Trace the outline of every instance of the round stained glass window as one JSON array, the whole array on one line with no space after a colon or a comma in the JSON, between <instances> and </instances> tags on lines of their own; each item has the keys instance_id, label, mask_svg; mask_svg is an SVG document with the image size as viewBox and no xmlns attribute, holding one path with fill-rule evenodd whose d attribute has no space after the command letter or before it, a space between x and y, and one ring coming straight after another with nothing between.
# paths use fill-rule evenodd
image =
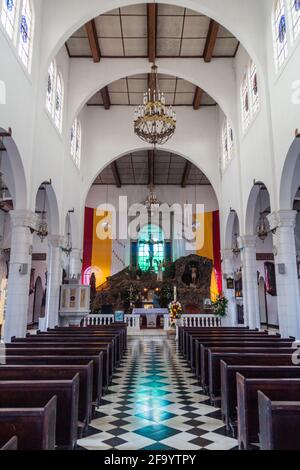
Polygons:
<instances>
[{"instance_id":1,"label":"round stained glass window","mask_svg":"<svg viewBox=\"0 0 300 470\"><path fill-rule=\"evenodd\" d=\"M280 43L283 43L285 41L286 33L286 22L285 15L282 15L279 22L279 39Z\"/></svg>"},{"instance_id":2,"label":"round stained glass window","mask_svg":"<svg viewBox=\"0 0 300 470\"><path fill-rule=\"evenodd\" d=\"M300 0L294 0L294 7L296 11L300 11Z\"/></svg>"}]
</instances>

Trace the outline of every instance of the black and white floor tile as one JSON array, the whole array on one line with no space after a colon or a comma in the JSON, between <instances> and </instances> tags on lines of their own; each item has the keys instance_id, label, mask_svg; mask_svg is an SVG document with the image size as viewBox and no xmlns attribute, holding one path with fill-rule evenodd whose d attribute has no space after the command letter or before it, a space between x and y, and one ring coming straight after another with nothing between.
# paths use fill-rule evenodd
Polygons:
<instances>
[{"instance_id":1,"label":"black and white floor tile","mask_svg":"<svg viewBox=\"0 0 300 470\"><path fill-rule=\"evenodd\" d=\"M120 368L114 376L114 381L97 412L96 419L92 421L88 435L77 442L80 448L92 450L183 450L228 450L235 449L237 445L237 440L227 436L221 418L219 409L211 406L207 396L205 396L185 362L177 353L175 340L164 337L140 337L129 339L128 352Z\"/></svg>"}]
</instances>

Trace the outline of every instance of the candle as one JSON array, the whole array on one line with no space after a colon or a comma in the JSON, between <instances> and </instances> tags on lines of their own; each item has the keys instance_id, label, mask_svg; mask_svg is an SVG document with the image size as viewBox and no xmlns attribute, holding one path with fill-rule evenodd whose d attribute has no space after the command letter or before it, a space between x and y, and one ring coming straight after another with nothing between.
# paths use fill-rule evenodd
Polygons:
<instances>
[{"instance_id":1,"label":"candle","mask_svg":"<svg viewBox=\"0 0 300 470\"><path fill-rule=\"evenodd\" d=\"M177 299L177 289L175 285L174 287L174 300L176 303Z\"/></svg>"}]
</instances>

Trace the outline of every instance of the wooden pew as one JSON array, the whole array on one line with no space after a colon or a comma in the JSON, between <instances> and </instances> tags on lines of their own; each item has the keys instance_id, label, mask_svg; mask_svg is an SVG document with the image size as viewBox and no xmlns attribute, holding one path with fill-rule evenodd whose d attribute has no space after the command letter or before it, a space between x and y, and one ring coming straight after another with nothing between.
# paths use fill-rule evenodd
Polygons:
<instances>
[{"instance_id":1,"label":"wooden pew","mask_svg":"<svg viewBox=\"0 0 300 470\"><path fill-rule=\"evenodd\" d=\"M258 390L259 429L260 450L300 450L300 441L299 437L300 433L300 401L295 402L283 401L272 401L262 392Z\"/></svg>"},{"instance_id":2,"label":"wooden pew","mask_svg":"<svg viewBox=\"0 0 300 470\"><path fill-rule=\"evenodd\" d=\"M54 380L72 380L77 373L79 376L79 407L78 411L79 427L81 433L87 429L92 417L92 405L93 373L93 364L91 361L87 364L77 365L15 365L0 365L0 381L10 381L41 380L45 381Z\"/></svg>"},{"instance_id":3,"label":"wooden pew","mask_svg":"<svg viewBox=\"0 0 300 470\"><path fill-rule=\"evenodd\" d=\"M118 366L122 358L120 348L120 343L115 338L101 335L88 336L80 334L81 335L75 335L71 334L60 335L52 334L28 336L25 338L12 338L12 344L31 343L49 343L60 342L64 343L70 347L77 343L84 343L93 345L97 344L102 345L111 344L111 355L112 353L111 362L111 368L110 373L112 374L114 369Z\"/></svg>"},{"instance_id":4,"label":"wooden pew","mask_svg":"<svg viewBox=\"0 0 300 470\"><path fill-rule=\"evenodd\" d=\"M190 365L191 357L191 345L197 340L199 341L207 339L216 340L224 340L227 338L229 340L237 338L239 339L246 338L264 338L270 336L265 332L252 332L250 331L242 332L234 331L236 332L217 334L218 333L210 334L205 333L197 334L192 334L194 335L189 334L186 341L186 345L184 357Z\"/></svg>"},{"instance_id":5,"label":"wooden pew","mask_svg":"<svg viewBox=\"0 0 300 470\"><path fill-rule=\"evenodd\" d=\"M17 436L14 436L5 442L1 442L1 439L0 442L0 451L14 451L18 449L18 440Z\"/></svg>"},{"instance_id":6,"label":"wooden pew","mask_svg":"<svg viewBox=\"0 0 300 470\"><path fill-rule=\"evenodd\" d=\"M217 400L221 398L221 386L220 365L221 359L230 364L267 365L292 365L292 354L282 353L272 353L268 352L266 353L258 352L254 353L244 352L213 352L209 351L209 394L213 403Z\"/></svg>"},{"instance_id":7,"label":"wooden pew","mask_svg":"<svg viewBox=\"0 0 300 470\"><path fill-rule=\"evenodd\" d=\"M8 354L13 355L11 351L27 349L34 349L54 351L63 351L61 355L81 355L82 351L85 350L87 355L89 353L93 355L103 353L103 386L106 391L111 382L113 373L112 356L112 350L111 345L104 343L94 343L96 344L79 342L73 343L68 343L61 340L53 340L53 342L31 342L29 341L25 343L8 343L4 345Z\"/></svg>"},{"instance_id":8,"label":"wooden pew","mask_svg":"<svg viewBox=\"0 0 300 470\"><path fill-rule=\"evenodd\" d=\"M17 408L0 408L0 441L6 441L8 436L16 435L18 439L18 450L29 450L33 451L42 450L55 450L56 414L57 399L55 395L48 401L36 408L27 407Z\"/></svg>"},{"instance_id":9,"label":"wooden pew","mask_svg":"<svg viewBox=\"0 0 300 470\"><path fill-rule=\"evenodd\" d=\"M8 355L4 356L0 356L0 365L35 365L39 364L44 365L86 365L91 361L93 364L93 399L92 403L94 407L98 406L100 403L102 395L102 370L103 372L102 361L103 357L102 353L96 355L72 356L63 356L55 355L52 350L47 357L47 355L40 355L38 352L32 355L25 350L23 356L18 355L14 356Z\"/></svg>"},{"instance_id":10,"label":"wooden pew","mask_svg":"<svg viewBox=\"0 0 300 470\"><path fill-rule=\"evenodd\" d=\"M300 379L258 379L246 378L238 373L237 376L237 390L238 404L237 408L238 418L238 437L239 449L246 450L250 449L250 444L259 442L258 434L259 430L258 399L258 391L261 391L269 397L273 401L300 401Z\"/></svg>"},{"instance_id":11,"label":"wooden pew","mask_svg":"<svg viewBox=\"0 0 300 470\"><path fill-rule=\"evenodd\" d=\"M62 448L70 449L74 449L77 441L78 425L79 380L79 376L77 373L73 379L60 381L56 380L48 381L0 381L0 403L2 408L20 408L24 407L37 408L42 406L42 404L50 400L53 396L57 396L56 431L56 445Z\"/></svg>"},{"instance_id":12,"label":"wooden pew","mask_svg":"<svg viewBox=\"0 0 300 470\"><path fill-rule=\"evenodd\" d=\"M185 337L187 333L192 332L196 333L199 332L211 331L212 332L216 331L217 332L225 332L234 331L238 328L232 327L209 327L211 328L203 327L179 327L178 330L178 346L179 350L183 355ZM249 330L249 327L242 327L238 329L241 331L245 330Z\"/></svg>"},{"instance_id":13,"label":"wooden pew","mask_svg":"<svg viewBox=\"0 0 300 470\"><path fill-rule=\"evenodd\" d=\"M194 369L195 365L195 355L196 341L201 341L209 337L211 341L221 339L219 340L224 340L228 337L228 340L233 339L240 339L240 340L248 338L249 340L254 339L263 339L271 336L264 332L255 332L247 331L242 333L238 332L232 332L229 334L223 334L219 335L215 334L211 335L204 334L198 335L200 334L188 334L188 341L187 346L186 358L192 369ZM273 336L273 338L278 338L277 336Z\"/></svg>"},{"instance_id":14,"label":"wooden pew","mask_svg":"<svg viewBox=\"0 0 300 470\"><path fill-rule=\"evenodd\" d=\"M38 347L35 345L31 346L19 348L21 347L14 348L8 347L5 354L8 356L41 356L59 356L63 357L74 356L84 357L93 356L93 362L97 363L97 367L102 367L102 371L103 387L105 390L107 389L111 379L109 375L109 368L107 359L107 355L104 350L98 347L94 348L89 347L87 348L80 347L72 348L61 347L57 345L44 347Z\"/></svg>"},{"instance_id":15,"label":"wooden pew","mask_svg":"<svg viewBox=\"0 0 300 470\"><path fill-rule=\"evenodd\" d=\"M223 419L228 431L230 430L235 438L236 434L237 426L237 395L236 374L239 373L247 378L300 378L300 366L268 366L254 365L256 366L248 365L231 365L224 361L221 361L221 407Z\"/></svg>"},{"instance_id":16,"label":"wooden pew","mask_svg":"<svg viewBox=\"0 0 300 470\"><path fill-rule=\"evenodd\" d=\"M291 348L294 343L290 340L285 341L278 338L273 338L269 337L264 340L247 339L228 341L227 340L221 341L214 341L212 342L208 341L202 342L196 341L197 348L196 365L195 375L198 379L200 383L207 387L208 383L208 350L213 348L214 350L225 348L229 350L229 348L257 348L255 347L262 348L276 348L274 347L283 348Z\"/></svg>"}]
</instances>

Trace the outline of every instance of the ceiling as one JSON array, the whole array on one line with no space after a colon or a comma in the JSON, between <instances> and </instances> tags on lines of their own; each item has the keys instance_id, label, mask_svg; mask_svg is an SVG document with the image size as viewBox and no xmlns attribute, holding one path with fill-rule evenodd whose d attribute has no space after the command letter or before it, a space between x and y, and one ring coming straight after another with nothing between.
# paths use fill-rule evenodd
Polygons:
<instances>
[{"instance_id":1,"label":"ceiling","mask_svg":"<svg viewBox=\"0 0 300 470\"><path fill-rule=\"evenodd\" d=\"M240 42L227 30L215 21L204 15L197 13L186 8L170 5L164 5L152 2L139 5L117 8L91 20L72 35L66 42L66 47L70 58L78 58L100 62L102 58L146 58L153 64L157 58L194 58L203 59L205 63L222 58L235 58ZM88 106L102 106L108 111L112 105L127 105L138 106L142 101L142 95L149 87L149 75L142 75L135 77L126 77L98 91L88 102ZM160 89L165 92L167 105L180 106L193 106L194 111L206 106L215 106L216 102L201 89L183 80L174 77L160 76Z\"/></svg>"},{"instance_id":2,"label":"ceiling","mask_svg":"<svg viewBox=\"0 0 300 470\"><path fill-rule=\"evenodd\" d=\"M94 185L114 185L120 187L123 185L147 185L151 184L158 185L174 185L184 187L192 185L201 185L210 186L210 182L202 172L196 166L179 156L163 151L155 151L154 156L152 151L142 151L124 156L107 167L95 180Z\"/></svg>"},{"instance_id":3,"label":"ceiling","mask_svg":"<svg viewBox=\"0 0 300 470\"><path fill-rule=\"evenodd\" d=\"M158 4L156 12L156 58L175 57L203 57L210 24L210 18L182 7ZM102 58L121 57L131 57L148 58L148 29L147 4L117 8L94 19ZM226 57L230 58L235 57L240 42L228 31L220 25L213 53L213 58ZM68 53L71 58L92 58L92 55L86 28L82 27L71 36L66 43Z\"/></svg>"},{"instance_id":4,"label":"ceiling","mask_svg":"<svg viewBox=\"0 0 300 470\"><path fill-rule=\"evenodd\" d=\"M111 105L126 105L137 106L141 104L143 100L143 95L148 89L148 75L144 74L125 78L117 81L111 84L107 87ZM161 91L164 92L167 104L174 106L189 106L193 105L197 87L189 82L172 76L163 75L159 74L159 86ZM104 99L103 90L96 93L87 103L88 106L104 106L105 102ZM217 104L209 95L203 92L201 103L201 106L205 107L210 106L216 106Z\"/></svg>"}]
</instances>

